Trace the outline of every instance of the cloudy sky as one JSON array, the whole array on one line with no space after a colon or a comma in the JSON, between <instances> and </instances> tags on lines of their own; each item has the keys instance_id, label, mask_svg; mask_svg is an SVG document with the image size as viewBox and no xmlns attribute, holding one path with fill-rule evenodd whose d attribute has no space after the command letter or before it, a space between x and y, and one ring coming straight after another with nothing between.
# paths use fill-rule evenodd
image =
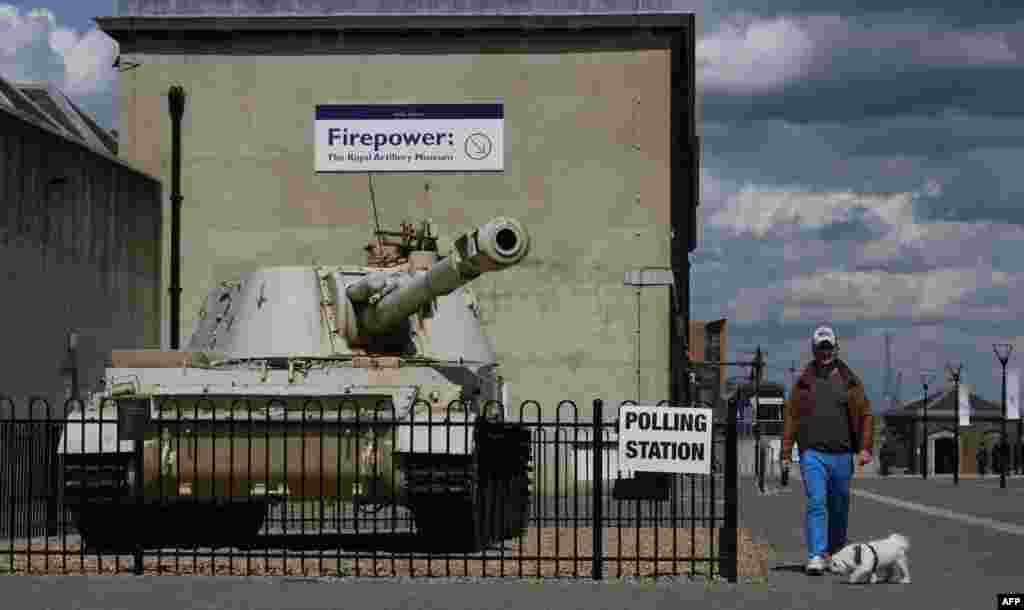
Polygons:
<instances>
[{"instance_id":1,"label":"cloudy sky","mask_svg":"<svg viewBox=\"0 0 1024 610\"><path fill-rule=\"evenodd\" d=\"M999 401L1001 372L992 343L1014 344L1011 365L1024 366L1024 330L1017 322L1024 286L1024 252L1024 172L1018 169L1024 141L1024 2L902 2L897 10L886 0L717 0L675 0L672 6L698 12L701 29L697 53L702 119L702 242L693 257L692 318L731 320L731 358L742 358L759 343L768 355L770 380L790 382L790 364L807 362L812 328L821 321L831 323L839 334L843 357L864 377L876 410L883 405L885 333L892 335L894 369L902 372L901 397L906 401L921 396L920 370L935 371L931 387L943 381L947 362L963 362L965 379L984 397ZM104 126L116 128L114 42L96 29L92 17L113 14L113 0L36 0L5 5L0 1L0 74L10 79L53 80Z\"/></svg>"}]
</instances>

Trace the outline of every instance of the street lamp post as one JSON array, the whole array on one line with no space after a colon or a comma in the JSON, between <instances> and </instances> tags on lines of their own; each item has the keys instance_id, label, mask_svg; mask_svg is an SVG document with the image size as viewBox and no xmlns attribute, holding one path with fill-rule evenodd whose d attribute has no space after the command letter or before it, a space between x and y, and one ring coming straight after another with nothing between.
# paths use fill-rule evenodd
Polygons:
<instances>
[{"instance_id":1,"label":"street lamp post","mask_svg":"<svg viewBox=\"0 0 1024 610\"><path fill-rule=\"evenodd\" d=\"M922 372L921 377L924 390L924 397L922 405L924 410L923 413L923 441L921 465L922 473L922 478L926 480L928 473L928 413L927 408L928 386L928 380L930 376L927 372Z\"/></svg>"},{"instance_id":2,"label":"street lamp post","mask_svg":"<svg viewBox=\"0 0 1024 610\"><path fill-rule=\"evenodd\" d=\"M954 484L958 486L959 482L960 458L961 449L960 442L959 405L959 386L962 367L962 362L955 369L950 365L946 365L954 382L955 388L955 397L953 402L954 406L955 440L954 479Z\"/></svg>"},{"instance_id":3,"label":"street lamp post","mask_svg":"<svg viewBox=\"0 0 1024 610\"><path fill-rule=\"evenodd\" d=\"M1020 405L1019 398L1018 396L1017 427L1017 433L1018 431L1016 446L1014 453L1016 457L1017 471L1017 475L1024 474L1024 441L1022 441L1022 431L1024 431L1024 413Z\"/></svg>"},{"instance_id":4,"label":"street lamp post","mask_svg":"<svg viewBox=\"0 0 1024 610\"><path fill-rule=\"evenodd\" d=\"M1001 436L999 445L1000 465L1000 488L1005 490L1006 486L1007 459L1006 426L1007 409L1006 398L1006 367L1013 349L1013 346L1009 344L994 344L993 347L997 357L1002 366L1002 403Z\"/></svg>"}]
</instances>

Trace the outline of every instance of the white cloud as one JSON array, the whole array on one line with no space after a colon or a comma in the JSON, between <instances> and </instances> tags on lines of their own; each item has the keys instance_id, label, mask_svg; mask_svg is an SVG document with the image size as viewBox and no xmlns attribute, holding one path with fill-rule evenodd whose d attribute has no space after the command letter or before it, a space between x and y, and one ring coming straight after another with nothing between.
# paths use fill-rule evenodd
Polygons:
<instances>
[{"instance_id":1,"label":"white cloud","mask_svg":"<svg viewBox=\"0 0 1024 610\"><path fill-rule=\"evenodd\" d=\"M969 32L953 31L937 32L931 29L915 29L901 31L884 29L870 39L876 43L876 47L895 49L900 47L911 50L916 62L933 65L955 65L976 66L998 64L1017 63L1020 58L1015 50L1011 48L1005 32Z\"/></svg>"},{"instance_id":2,"label":"white cloud","mask_svg":"<svg viewBox=\"0 0 1024 610\"><path fill-rule=\"evenodd\" d=\"M698 40L696 49L699 77L702 86L708 89L729 92L747 92L773 90L802 75L809 65L815 50L815 43L805 21L782 17L769 20L728 20L722 23L717 31Z\"/></svg>"},{"instance_id":3,"label":"white cloud","mask_svg":"<svg viewBox=\"0 0 1024 610\"><path fill-rule=\"evenodd\" d=\"M704 213L713 212L719 209L726 201L726 187L718 176L709 171L705 166L701 166L699 178L700 182L700 210Z\"/></svg>"},{"instance_id":4,"label":"white cloud","mask_svg":"<svg viewBox=\"0 0 1024 610\"><path fill-rule=\"evenodd\" d=\"M836 322L852 322L906 320L923 323L954 319L958 321L1015 321L1017 317L1011 304L1024 299L1024 274L1010 273L997 270L982 261L975 264L966 264L914 273L869 272L832 270L799 275L770 286L740 288L727 306L727 317L740 323L749 323L769 320L779 322L830 320ZM984 302L983 297L994 292L1001 295L995 303Z\"/></svg>"},{"instance_id":5,"label":"white cloud","mask_svg":"<svg viewBox=\"0 0 1024 610\"><path fill-rule=\"evenodd\" d=\"M866 51L886 61L907 61L931 66L946 65L973 66L1014 63L1020 60L1020 56L1014 46L1012 37L1019 34L1020 28L1015 26L1003 27L1001 31L969 31L937 28L934 24L872 23L851 20L845 46L837 51Z\"/></svg>"},{"instance_id":6,"label":"white cloud","mask_svg":"<svg viewBox=\"0 0 1024 610\"><path fill-rule=\"evenodd\" d=\"M933 23L891 23L852 19L843 22L843 29L835 28L829 32L832 40L822 58L822 69L827 71L835 59L847 57L863 59L844 66L849 69L883 70L889 72L907 67L919 68L953 66L971 67L1017 65L1024 59L1024 50L1021 46L1022 29L1020 25L1000 26L998 31L954 29Z\"/></svg>"},{"instance_id":7,"label":"white cloud","mask_svg":"<svg viewBox=\"0 0 1024 610\"><path fill-rule=\"evenodd\" d=\"M65 68L65 91L70 94L90 94L109 90L114 80L115 71L111 66L117 54L115 43L110 37L98 30L94 29L78 40L63 53Z\"/></svg>"},{"instance_id":8,"label":"white cloud","mask_svg":"<svg viewBox=\"0 0 1024 610\"><path fill-rule=\"evenodd\" d=\"M844 265L882 267L914 255L931 267L955 267L989 260L992 242L1024 239L1024 228L987 222L919 221L914 216L914 201L941 196L944 189L941 179L929 178L918 191L880 195L840 191L813 191L808 189L771 187L749 184L734 192L726 192L723 182L715 182L717 206L709 215L708 225L738 237L748 236L784 240L782 248L784 262L793 263L808 257L823 259L840 244L812 239L799 239L797 231L820 229L832 224L850 220L857 209L863 210L863 219L881 234L878 238L862 243L851 242Z\"/></svg>"},{"instance_id":9,"label":"white cloud","mask_svg":"<svg viewBox=\"0 0 1024 610\"><path fill-rule=\"evenodd\" d=\"M747 94L777 91L792 81L811 76L829 76L835 69L835 60L855 55L866 59L865 66L890 70L897 65L938 66L975 66L1019 64L1024 58L1024 38L1019 27L997 32L977 31L937 30L934 25L881 24L830 16L777 17L769 19L759 19L735 13L723 20L715 31L699 39L696 47L699 85L708 91L732 94Z\"/></svg>"},{"instance_id":10,"label":"white cloud","mask_svg":"<svg viewBox=\"0 0 1024 610\"><path fill-rule=\"evenodd\" d=\"M1012 316L1007 306L971 304L971 296L980 291L995 289L1011 291L1020 285L1018 276L996 271L989 267L958 267L914 273L858 272L831 271L795 277L777 286L746 291L742 290L738 299L729 305L745 320L757 320L772 316L756 315L757 310L773 311L784 321L828 319L835 321L855 321L905 319L920 321L954 318L960 320L984 320Z\"/></svg>"},{"instance_id":11,"label":"white cloud","mask_svg":"<svg viewBox=\"0 0 1024 610\"><path fill-rule=\"evenodd\" d=\"M70 29L58 27L56 17L47 9L33 9L22 15L16 7L9 5L0 5L0 74L12 80L43 80L47 79L45 62L56 61L64 67L62 79L54 84L70 95L88 95L110 91L116 71L110 66L116 56L116 42L96 28L83 35ZM44 43L50 52L48 56L39 54L36 50L40 42Z\"/></svg>"},{"instance_id":12,"label":"white cloud","mask_svg":"<svg viewBox=\"0 0 1024 610\"><path fill-rule=\"evenodd\" d=\"M888 225L902 225L913 222L911 205L914 193L904 193L886 196L855 193L851 191L839 192L816 192L798 188L792 189L747 185L730 197L726 204L710 218L711 225L739 234L750 233L757 237L764 237L794 225L804 228L821 228L830 224L851 219L851 214L855 208L863 208L879 218Z\"/></svg>"},{"instance_id":13,"label":"white cloud","mask_svg":"<svg viewBox=\"0 0 1024 610\"><path fill-rule=\"evenodd\" d=\"M1018 226L997 224L990 222L934 222L926 224L911 223L893 225L884 236L877 240L864 244L856 255L856 263L860 265L882 266L912 254L918 255L923 263L931 267L954 266L969 264L985 265L991 260L992 244L1001 241L1018 241L1024 239L1024 229Z\"/></svg>"}]
</instances>

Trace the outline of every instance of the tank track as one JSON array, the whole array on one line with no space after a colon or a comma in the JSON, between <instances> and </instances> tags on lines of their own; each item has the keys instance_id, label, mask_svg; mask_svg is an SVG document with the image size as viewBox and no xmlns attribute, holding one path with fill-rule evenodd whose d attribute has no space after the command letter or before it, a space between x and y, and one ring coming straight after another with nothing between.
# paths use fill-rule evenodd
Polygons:
<instances>
[{"instance_id":1,"label":"tank track","mask_svg":"<svg viewBox=\"0 0 1024 610\"><path fill-rule=\"evenodd\" d=\"M433 547L475 551L481 550L498 541L517 537L525 532L529 516L531 453L529 429L513 424L486 422L478 427L476 437L477 452L470 456L434 454L413 454L406 456L405 467L407 501L412 509L418 533Z\"/></svg>"},{"instance_id":2,"label":"tank track","mask_svg":"<svg viewBox=\"0 0 1024 610\"><path fill-rule=\"evenodd\" d=\"M268 509L267 501L245 499L196 501L188 497L162 498L146 498L138 505L132 485L133 454L92 455L64 460L64 501L70 510L74 526L87 552L130 552L140 545L144 548L199 547L241 547L252 540L262 528Z\"/></svg>"}]
</instances>

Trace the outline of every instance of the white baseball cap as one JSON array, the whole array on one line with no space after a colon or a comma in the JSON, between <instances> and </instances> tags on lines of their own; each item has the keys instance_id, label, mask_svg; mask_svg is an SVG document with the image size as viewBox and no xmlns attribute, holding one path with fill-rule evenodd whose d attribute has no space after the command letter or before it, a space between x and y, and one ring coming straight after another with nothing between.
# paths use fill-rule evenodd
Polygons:
<instances>
[{"instance_id":1,"label":"white baseball cap","mask_svg":"<svg viewBox=\"0 0 1024 610\"><path fill-rule=\"evenodd\" d=\"M822 343L827 342L833 346L837 346L837 343L834 331L829 326L819 326L814 332L812 339L812 345L815 347Z\"/></svg>"}]
</instances>

